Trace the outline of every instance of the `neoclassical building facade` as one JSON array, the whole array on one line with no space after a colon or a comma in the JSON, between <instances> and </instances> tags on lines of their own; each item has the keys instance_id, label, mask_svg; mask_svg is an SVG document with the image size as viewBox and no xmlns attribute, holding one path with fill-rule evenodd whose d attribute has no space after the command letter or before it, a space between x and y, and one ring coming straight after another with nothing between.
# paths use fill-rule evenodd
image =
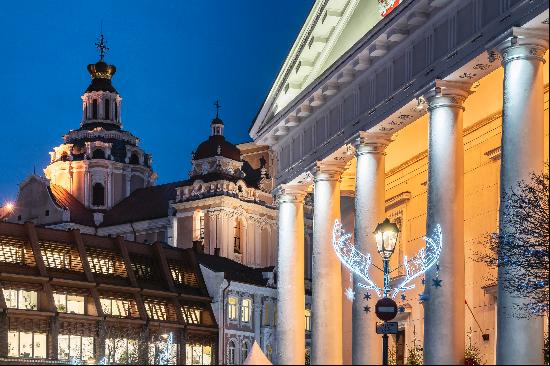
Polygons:
<instances>
[{"instance_id":1,"label":"neoclassical building facade","mask_svg":"<svg viewBox=\"0 0 550 366\"><path fill-rule=\"evenodd\" d=\"M534 172L541 173L548 158L548 1L437 1L393 1L321 0L316 1L249 132L256 143L272 147L278 163L275 184L279 204L278 227L278 360L282 365L304 362L305 341L302 333L304 298L304 198L313 192L312 297L312 364L381 364L381 337L375 334L375 294L355 285L354 300L341 299L344 289L349 286L349 274L341 265L332 246L333 222L341 218L360 252L372 254L375 266L382 267L372 232L386 216L401 227L400 241L392 259L392 281L404 275L401 268L404 256L414 256L425 244L423 237L440 225L442 229L443 247L437 270L430 270L416 287L397 299L401 311L398 316L399 334L393 337L399 362L404 362L411 346L423 346L424 364L463 364L466 345L476 345L487 363L542 364L544 318L519 319L511 314L517 301L504 288L507 272L495 273L473 259L485 235L507 227L499 208L505 192ZM372 278L381 285L383 272L372 270Z\"/></svg>"}]
</instances>

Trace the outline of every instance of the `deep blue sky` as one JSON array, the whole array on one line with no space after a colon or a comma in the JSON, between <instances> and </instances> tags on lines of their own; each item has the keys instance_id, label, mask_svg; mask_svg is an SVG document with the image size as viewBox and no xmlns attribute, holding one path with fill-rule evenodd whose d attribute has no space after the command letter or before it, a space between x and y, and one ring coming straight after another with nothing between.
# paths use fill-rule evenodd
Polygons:
<instances>
[{"instance_id":1,"label":"deep blue sky","mask_svg":"<svg viewBox=\"0 0 550 366\"><path fill-rule=\"evenodd\" d=\"M40 174L49 161L49 152L62 142L63 133L79 127L81 116L81 96L91 80L85 66L98 60L98 53L94 46L103 20L103 30L110 50L105 60L118 66L113 83L123 98L122 115L124 128L140 138L142 147L153 155L153 165L161 183L187 178L190 166L191 151L209 135L209 123L214 114L213 102L219 98L222 106L220 114L226 125L225 136L234 143L249 141L248 128L270 87L312 5L313 0L283 0L271 1L249 0L96 1L23 1L4 2L0 11L0 145L0 204L16 198L18 184L35 169Z\"/></svg>"}]
</instances>

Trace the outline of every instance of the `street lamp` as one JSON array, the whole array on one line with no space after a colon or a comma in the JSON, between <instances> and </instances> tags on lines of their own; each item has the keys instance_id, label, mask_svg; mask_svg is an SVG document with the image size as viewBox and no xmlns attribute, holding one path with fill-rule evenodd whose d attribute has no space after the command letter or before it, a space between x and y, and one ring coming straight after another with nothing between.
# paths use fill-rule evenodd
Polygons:
<instances>
[{"instance_id":1,"label":"street lamp","mask_svg":"<svg viewBox=\"0 0 550 366\"><path fill-rule=\"evenodd\" d=\"M395 249L398 239L400 231L397 225L391 222L386 218L382 223L378 224L374 232L376 240L377 248L378 253L382 256L384 266L383 270L384 274L384 297L386 297L390 290L389 283L389 261Z\"/></svg>"},{"instance_id":2,"label":"street lamp","mask_svg":"<svg viewBox=\"0 0 550 366\"><path fill-rule=\"evenodd\" d=\"M395 302L387 297L390 290L390 273L389 264L390 258L394 252L398 239L400 231L396 224L390 222L387 217L382 223L378 224L374 232L376 240L377 250L383 259L384 285L384 297L380 299L377 305L377 315L386 325L386 321L395 318L396 306ZM383 365L388 365L388 335L385 331L382 336L383 340ZM386 308L389 308L390 315L386 314L382 314L379 310L389 310Z\"/></svg>"}]
</instances>

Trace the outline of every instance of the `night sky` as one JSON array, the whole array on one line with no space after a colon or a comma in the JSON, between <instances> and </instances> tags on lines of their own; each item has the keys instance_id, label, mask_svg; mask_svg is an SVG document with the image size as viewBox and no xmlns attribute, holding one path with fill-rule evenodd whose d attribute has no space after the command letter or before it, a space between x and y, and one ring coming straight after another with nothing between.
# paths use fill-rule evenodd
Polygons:
<instances>
[{"instance_id":1,"label":"night sky","mask_svg":"<svg viewBox=\"0 0 550 366\"><path fill-rule=\"evenodd\" d=\"M91 80L85 66L98 60L98 53L94 45L100 32L101 21L109 50L105 60L118 68L112 82L123 98L122 111L123 127L141 139L140 145L153 156L153 168L159 175L158 184L187 178L190 167L191 151L209 135L209 124L215 113L213 103L218 98L222 106L220 114L226 125L225 135L233 143L249 141L248 129L270 88L312 5L313 0L287 0L267 1L251 0L211 1L201 0L159 1L5 1L0 12L0 122L2 129L0 136L0 205L7 201L16 199L18 184L35 169L42 176L42 170L49 162L49 152L62 142L62 136L71 129L79 129L81 118L81 96Z\"/></svg>"}]
</instances>

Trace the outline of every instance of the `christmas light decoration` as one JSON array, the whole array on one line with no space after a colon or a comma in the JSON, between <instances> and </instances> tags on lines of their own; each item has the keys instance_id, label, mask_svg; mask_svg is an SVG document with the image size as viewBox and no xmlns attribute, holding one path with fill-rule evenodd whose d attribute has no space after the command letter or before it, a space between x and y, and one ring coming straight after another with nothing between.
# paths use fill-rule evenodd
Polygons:
<instances>
[{"instance_id":1,"label":"christmas light decoration","mask_svg":"<svg viewBox=\"0 0 550 366\"><path fill-rule=\"evenodd\" d=\"M442 231L440 225L436 226L433 238L427 236L423 238L426 242L426 247L420 249L418 253L409 259L405 256L403 261L403 265L405 269L405 277L396 287L390 288L389 273L385 275L384 285L382 288L376 285L372 279L369 272L372 262L372 258L370 253L364 254L357 250L352 242L350 241L351 235L345 232L340 222L336 220L333 230L333 246L337 256L344 265L364 283L357 282L357 286L367 290L372 290L380 297L385 296L391 292L391 297L394 298L401 292L415 288L414 280L420 277L435 265L437 269L436 279L437 283L436 287L441 287L441 280L438 278L439 268L438 262L442 251ZM355 298L355 292L352 297Z\"/></svg>"}]
</instances>

